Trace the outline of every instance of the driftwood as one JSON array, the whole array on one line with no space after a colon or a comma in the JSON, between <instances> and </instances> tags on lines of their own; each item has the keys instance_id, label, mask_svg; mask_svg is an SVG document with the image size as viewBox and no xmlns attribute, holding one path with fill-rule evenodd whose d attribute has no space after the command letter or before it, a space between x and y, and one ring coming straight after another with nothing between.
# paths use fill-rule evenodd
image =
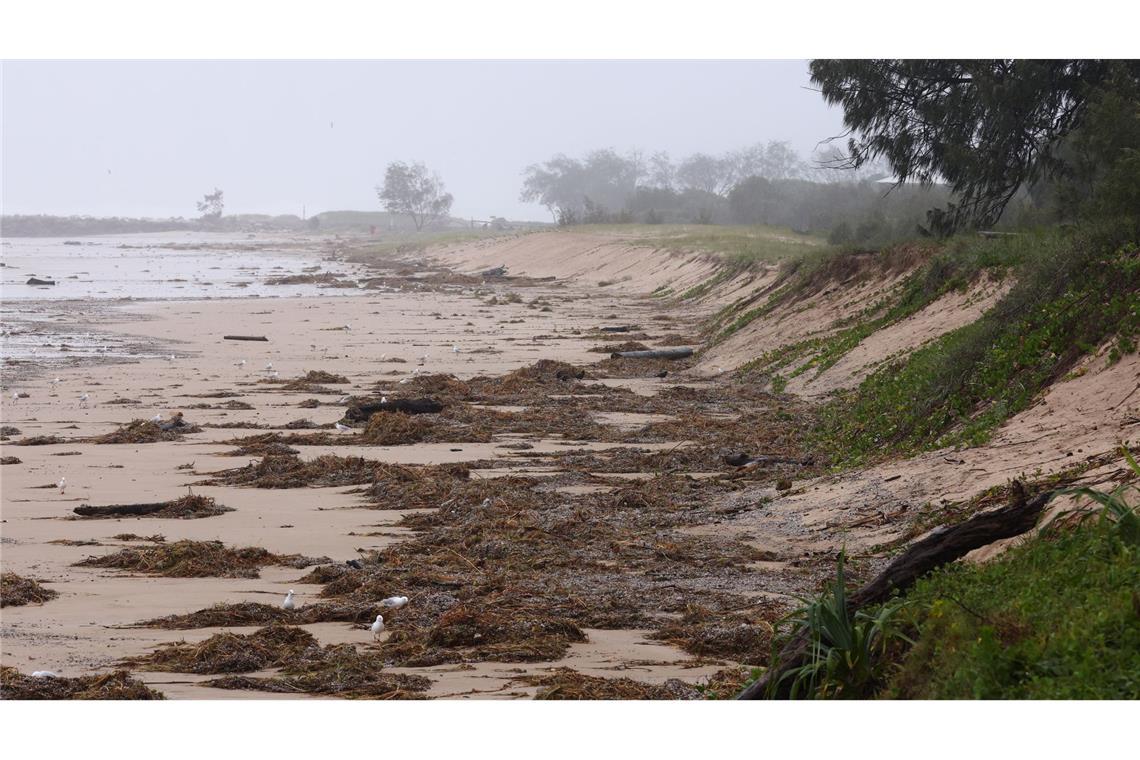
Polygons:
<instances>
[{"instance_id":1,"label":"driftwood","mask_svg":"<svg viewBox=\"0 0 1140 760\"><path fill-rule=\"evenodd\" d=\"M46 280L34 277L30 277L25 284L35 286L53 286L57 283L53 280Z\"/></svg>"},{"instance_id":2,"label":"driftwood","mask_svg":"<svg viewBox=\"0 0 1140 760\"><path fill-rule=\"evenodd\" d=\"M606 326L599 328L599 332L610 333L626 333L631 332L636 329L639 329L635 326Z\"/></svg>"},{"instance_id":3,"label":"driftwood","mask_svg":"<svg viewBox=\"0 0 1140 760\"><path fill-rule=\"evenodd\" d=\"M132 516L145 515L160 511L170 506L170 502L160 502L156 503L148 503L113 505L98 506L84 505L74 508L74 513L80 516L87 517Z\"/></svg>"},{"instance_id":4,"label":"driftwood","mask_svg":"<svg viewBox=\"0 0 1140 760\"><path fill-rule=\"evenodd\" d=\"M500 265L500 266L489 269L482 272L480 276L487 278L505 277L508 269L505 265Z\"/></svg>"},{"instance_id":5,"label":"driftwood","mask_svg":"<svg viewBox=\"0 0 1140 760\"><path fill-rule=\"evenodd\" d=\"M367 399L351 402L343 417L350 422L363 422L368 420L374 413L383 411L390 412L401 412L407 414L414 414L437 413L443 410L443 404L432 399L424 398L420 399L393 399L384 401Z\"/></svg>"},{"instance_id":6,"label":"driftwood","mask_svg":"<svg viewBox=\"0 0 1140 760\"><path fill-rule=\"evenodd\" d=\"M268 338L264 336L255 336L233 335L227 335L222 337L224 340L247 341L251 341L268 342Z\"/></svg>"},{"instance_id":7,"label":"driftwood","mask_svg":"<svg viewBox=\"0 0 1140 760\"><path fill-rule=\"evenodd\" d=\"M894 590L905 591L922 576L943 565L957 560L974 550L1000 540L1025 533L1034 527L1041 512L1052 496L1050 491L1028 498L1020 481L1015 481L1012 487L1013 501L1002 508L981 513L958 525L938 528L917 542L890 564L873 580L848 597L848 615L863 607L884 602ZM813 642L809 630L801 628L782 648L773 666L759 679L739 694L737 699L761 699L767 696L771 688L776 698L787 698L790 685L781 682L783 675L804 663Z\"/></svg>"},{"instance_id":8,"label":"driftwood","mask_svg":"<svg viewBox=\"0 0 1140 760\"><path fill-rule=\"evenodd\" d=\"M810 457L799 458L770 455L750 455L745 452L736 452L724 456L723 459L726 464L737 467L751 467L770 464L792 464L806 466L814 465L814 458Z\"/></svg>"},{"instance_id":9,"label":"driftwood","mask_svg":"<svg viewBox=\"0 0 1140 760\"><path fill-rule=\"evenodd\" d=\"M689 347L681 347L677 348L631 351L613 352L610 358L656 359L677 359L689 357L694 353L693 349Z\"/></svg>"}]
</instances>

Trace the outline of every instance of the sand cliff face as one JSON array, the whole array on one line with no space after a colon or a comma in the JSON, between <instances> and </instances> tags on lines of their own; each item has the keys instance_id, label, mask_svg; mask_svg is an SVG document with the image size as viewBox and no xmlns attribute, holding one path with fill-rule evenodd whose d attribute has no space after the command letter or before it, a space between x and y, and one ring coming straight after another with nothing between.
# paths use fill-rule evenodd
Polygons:
<instances>
[{"instance_id":1,"label":"sand cliff face","mask_svg":"<svg viewBox=\"0 0 1140 760\"><path fill-rule=\"evenodd\" d=\"M746 489L732 498L737 504L772 500L764 510L746 510L733 521L714 528L756 537L764 548L780 545L817 549L830 543L819 531L843 531L843 544L865 548L900 536L917 510L938 511L938 504L959 502L1018 477L1041 477L1109 453L1140 430L1140 355L1132 354L1111 365L1102 351L1088 357L1063 380L1054 384L1029 408L1005 421L987 445L967 449L934 451L912 458L796 484L792 491L783 495L770 488ZM628 271L630 278L619 285L627 292L647 294L660 287L678 294L716 274L708 256L675 254L644 247L630 248L601 235L580 240L572 233L525 236L508 245L485 244L463 252L459 259L472 268L507 263L523 272L590 281ZM716 377L805 339L832 335L845 323L891 293L912 270L903 268L847 283L834 282L809 296L780 305L724 339L706 346L689 374L696 378ZM914 314L867 336L823 373L808 372L788 380L787 392L819 401L834 391L853 388L883 363L903 356L940 336L971 323L995 305L1014 283L983 276L965 290L947 293ZM777 268L769 267L719 283L694 303L680 304L678 308L706 318L727 304L747 302L750 309L765 303L777 279ZM1087 477L1092 483L1119 469L1114 464L1092 469ZM1061 499L1053 512L1072 503Z\"/></svg>"}]
</instances>

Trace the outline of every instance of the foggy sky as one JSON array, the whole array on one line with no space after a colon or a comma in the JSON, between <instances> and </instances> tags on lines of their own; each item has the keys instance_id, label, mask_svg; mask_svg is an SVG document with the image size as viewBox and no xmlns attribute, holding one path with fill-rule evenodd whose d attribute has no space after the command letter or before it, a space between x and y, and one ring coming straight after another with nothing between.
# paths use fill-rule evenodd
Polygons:
<instances>
[{"instance_id":1,"label":"foggy sky","mask_svg":"<svg viewBox=\"0 0 1140 760\"><path fill-rule=\"evenodd\" d=\"M806 157L818 142L841 131L841 114L809 89L806 61L322 62L312 61L266 62L3 62L2 212L136 216L197 216L195 202L215 187L225 190L226 213L314 213L329 209L379 210L374 189L390 160L420 160L439 172L454 198L453 215L550 220L544 208L518 200L523 168L560 152L575 156L595 148L667 150L675 160L695 151L718 153L760 141L787 140Z\"/></svg>"}]
</instances>

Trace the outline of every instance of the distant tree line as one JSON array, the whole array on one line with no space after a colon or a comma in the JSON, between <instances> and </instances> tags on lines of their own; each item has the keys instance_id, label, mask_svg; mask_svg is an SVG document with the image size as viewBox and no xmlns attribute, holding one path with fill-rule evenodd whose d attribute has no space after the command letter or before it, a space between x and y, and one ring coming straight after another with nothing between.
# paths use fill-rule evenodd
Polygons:
<instances>
[{"instance_id":1,"label":"distant tree line","mask_svg":"<svg viewBox=\"0 0 1140 760\"><path fill-rule=\"evenodd\" d=\"M640 150L621 154L611 149L594 150L580 159L559 155L546 162L526 167L521 200L543 204L559 224L626 223L768 224L829 235L838 242L868 244L913 235L931 205L945 202L948 193L940 187L898 186L880 181L889 175L883 166L867 162L853 169L847 157L833 145L822 148L806 160L785 142L774 141L716 155L697 153L675 162L663 151L646 157Z\"/></svg>"}]
</instances>

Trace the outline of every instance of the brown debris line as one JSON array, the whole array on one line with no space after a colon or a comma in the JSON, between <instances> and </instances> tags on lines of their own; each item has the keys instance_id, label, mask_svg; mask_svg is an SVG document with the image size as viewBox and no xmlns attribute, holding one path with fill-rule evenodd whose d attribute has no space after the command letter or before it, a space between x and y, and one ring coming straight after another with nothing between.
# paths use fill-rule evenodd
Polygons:
<instances>
[{"instance_id":1,"label":"brown debris line","mask_svg":"<svg viewBox=\"0 0 1140 760\"><path fill-rule=\"evenodd\" d=\"M319 648L317 641L307 630L291 626L272 624L247 635L224 632L216 634L199 643L173 642L164 644L149 654L129 659L122 663L138 670L203 674L240 673L285 666L311 648Z\"/></svg>"},{"instance_id":2,"label":"brown debris line","mask_svg":"<svg viewBox=\"0 0 1140 760\"><path fill-rule=\"evenodd\" d=\"M261 488L296 488L308 486L319 487L369 484L383 463L358 457L342 457L330 454L306 461L293 454L268 454L258 461L242 467L210 473L213 477L199 484L212 486L223 485L246 486Z\"/></svg>"},{"instance_id":3,"label":"brown debris line","mask_svg":"<svg viewBox=\"0 0 1140 760\"><path fill-rule=\"evenodd\" d=\"M165 543L165 536L161 534L154 534L150 536L142 536L132 533L122 533L111 536L112 539L122 541L143 541L155 543Z\"/></svg>"},{"instance_id":4,"label":"brown debris line","mask_svg":"<svg viewBox=\"0 0 1140 760\"><path fill-rule=\"evenodd\" d=\"M142 682L135 679L126 671L120 670L107 674L86 676L74 678L60 677L45 677L39 678L21 674L15 667L0 667L0 699L27 700L159 700L165 698L161 693L150 688Z\"/></svg>"},{"instance_id":5,"label":"brown debris line","mask_svg":"<svg viewBox=\"0 0 1140 760\"><path fill-rule=\"evenodd\" d=\"M113 505L99 506L83 505L73 510L78 517L85 519L107 519L127 517L194 519L215 516L234 511L234 509L217 503L213 497L192 494L164 502L142 505Z\"/></svg>"},{"instance_id":6,"label":"brown debris line","mask_svg":"<svg viewBox=\"0 0 1140 760\"><path fill-rule=\"evenodd\" d=\"M0 576L0 607L21 606L28 604L39 604L50 600L58 596L58 592L44 587L34 579L23 577L11 572L3 572Z\"/></svg>"},{"instance_id":7,"label":"brown debris line","mask_svg":"<svg viewBox=\"0 0 1140 760\"><path fill-rule=\"evenodd\" d=\"M322 648L311 634L303 629L275 623L246 635L222 632L196 644L181 642L167 644L144 656L130 659L123 663L142 670L202 674L227 674L244 673L270 668L281 668L280 676L269 678L229 678L207 681L201 685L217 688L242 689L286 693L330 694L344 697L407 698L430 687L432 681L424 676L383 673L384 659L373 650L358 652L352 644L331 645Z\"/></svg>"},{"instance_id":8,"label":"brown debris line","mask_svg":"<svg viewBox=\"0 0 1140 760\"><path fill-rule=\"evenodd\" d=\"M158 423L151 420L136 419L112 432L104 435L91 438L90 442L98 444L139 444L176 441L186 434L200 432L202 427L185 423L165 429L162 427L170 423Z\"/></svg>"},{"instance_id":9,"label":"brown debris line","mask_svg":"<svg viewBox=\"0 0 1140 760\"><path fill-rule=\"evenodd\" d=\"M296 285L311 284L336 288L354 288L358 287L356 282L339 273L323 272L319 273L309 273L271 277L265 280L266 285Z\"/></svg>"},{"instance_id":10,"label":"brown debris line","mask_svg":"<svg viewBox=\"0 0 1140 760\"><path fill-rule=\"evenodd\" d=\"M171 543L144 547L126 547L115 553L97 557L90 557L73 565L84 567L113 568L169 577L216 577L257 578L261 567L271 565L301 568L330 561L326 558L312 558L299 555L276 555L264 549L254 547L230 548L218 541L201 541L183 540Z\"/></svg>"},{"instance_id":11,"label":"brown debris line","mask_svg":"<svg viewBox=\"0 0 1140 760\"><path fill-rule=\"evenodd\" d=\"M559 667L546 674L530 674L517 677L517 681L540 688L534 698L538 700L658 700L699 699L703 696L697 688L678 679L670 679L659 685L645 683L626 678L606 678L582 674L570 668Z\"/></svg>"},{"instance_id":12,"label":"brown debris line","mask_svg":"<svg viewBox=\"0 0 1140 760\"><path fill-rule=\"evenodd\" d=\"M39 436L26 437L12 442L12 445L21 446L30 446L51 445L67 443L66 439L53 435L43 435Z\"/></svg>"},{"instance_id":13,"label":"brown debris line","mask_svg":"<svg viewBox=\"0 0 1140 760\"><path fill-rule=\"evenodd\" d=\"M631 351L642 351L651 349L646 344L636 341L627 341L620 343L615 343L592 347L587 351L596 353L611 354L616 352Z\"/></svg>"},{"instance_id":14,"label":"brown debris line","mask_svg":"<svg viewBox=\"0 0 1140 760\"><path fill-rule=\"evenodd\" d=\"M372 623L376 615L385 612L377 604L355 605L346 605L333 602L322 602L304 605L294 610L288 610L278 605L272 605L255 602L221 603L189 613L166 616L136 623L132 627L178 630L217 627L235 627L278 623L305 624L328 622Z\"/></svg>"}]
</instances>

